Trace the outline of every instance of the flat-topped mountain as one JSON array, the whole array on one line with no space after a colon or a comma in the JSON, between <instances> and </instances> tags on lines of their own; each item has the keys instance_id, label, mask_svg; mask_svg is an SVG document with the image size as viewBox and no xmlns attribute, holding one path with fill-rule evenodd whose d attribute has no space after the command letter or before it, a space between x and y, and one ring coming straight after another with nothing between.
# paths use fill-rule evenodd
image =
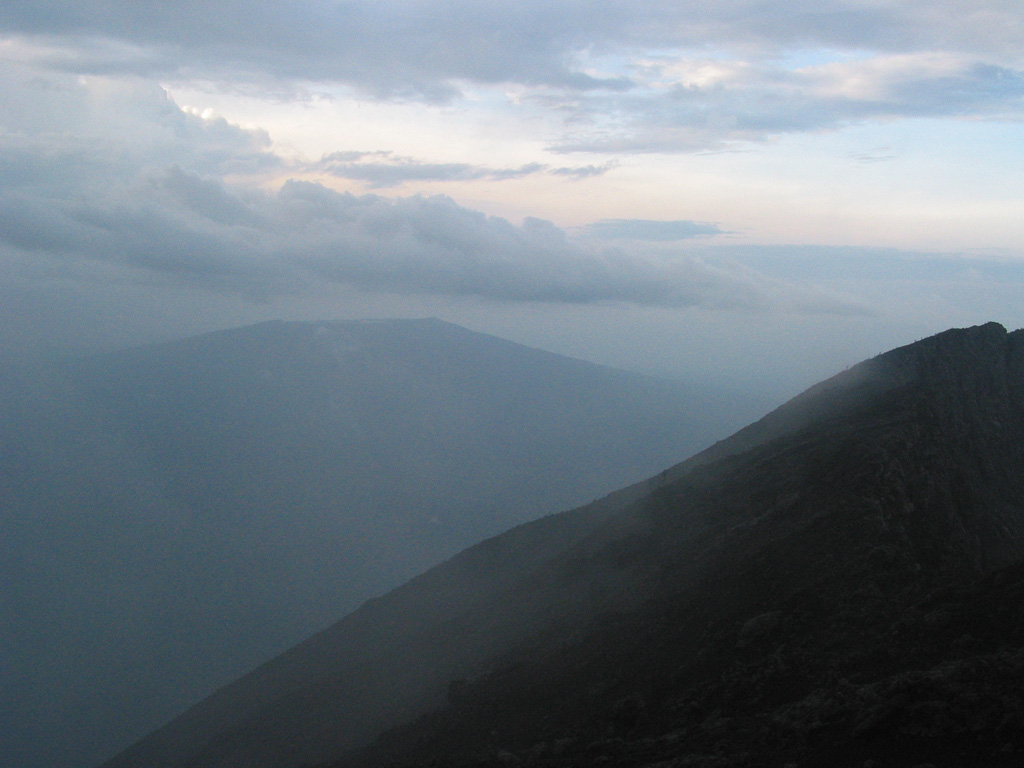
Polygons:
<instances>
[{"instance_id":1,"label":"flat-topped mountain","mask_svg":"<svg viewBox=\"0 0 1024 768\"><path fill-rule=\"evenodd\" d=\"M21 369L0 373L0 562L8 589L3 590L0 753L6 766L45 768L91 765L135 740L214 690L330 623L373 595L380 594L474 542L541 515L579 505L675 462L736 428L746 403L679 384L618 371L523 346L435 320L314 323L273 322L66 362L34 374Z\"/></svg>"},{"instance_id":2,"label":"flat-topped mountain","mask_svg":"<svg viewBox=\"0 0 1024 768\"><path fill-rule=\"evenodd\" d=\"M106 764L108 768L155 766L286 768L303 765L772 766L1018 765L1024 741L1024 333L992 324L945 333L872 359L822 383L752 425L681 464L592 505L527 524L466 550L237 681Z\"/></svg>"}]
</instances>

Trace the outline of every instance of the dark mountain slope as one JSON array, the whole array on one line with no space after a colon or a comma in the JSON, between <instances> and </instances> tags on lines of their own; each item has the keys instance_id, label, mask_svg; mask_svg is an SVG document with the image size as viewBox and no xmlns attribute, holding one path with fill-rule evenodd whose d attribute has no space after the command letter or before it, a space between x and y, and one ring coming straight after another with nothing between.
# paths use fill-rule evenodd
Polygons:
<instances>
[{"instance_id":1,"label":"dark mountain slope","mask_svg":"<svg viewBox=\"0 0 1024 768\"><path fill-rule=\"evenodd\" d=\"M813 388L760 421L680 465L589 507L532 523L478 545L379 600L219 693L109 763L109 768L136 766L295 766L337 758L391 726L376 742L350 753L342 764L590 765L602 760L624 765L773 765L864 765L923 755L937 764L998 764L1024 745L1014 731L1024 711L1014 685L1021 681L1020 562L1024 548L1024 336L992 325L950 332L880 356Z\"/></svg>"},{"instance_id":2,"label":"dark mountain slope","mask_svg":"<svg viewBox=\"0 0 1024 768\"><path fill-rule=\"evenodd\" d=\"M345 765L391 763L590 765L601 758L619 765L742 765L899 766L929 762L938 766L1018 765L1024 748L1024 406L1024 334L991 325L944 334L882 356L812 390L714 450L669 473L674 477L631 512L642 532L597 553L593 562L616 563L645 596L640 607L605 615L578 640L533 643L505 655L496 671L452 688L447 708L391 733ZM747 449L730 457L729 444Z\"/></svg>"},{"instance_id":3,"label":"dark mountain slope","mask_svg":"<svg viewBox=\"0 0 1024 768\"><path fill-rule=\"evenodd\" d=\"M0 372L0 566L6 585L0 634L0 751L14 768L93 765L214 690L333 621L367 598L391 588L472 543L542 514L577 505L657 470L725 434L743 406L720 396L535 350L434 320L324 323L269 323L68 362L35 375L23 368Z\"/></svg>"}]
</instances>

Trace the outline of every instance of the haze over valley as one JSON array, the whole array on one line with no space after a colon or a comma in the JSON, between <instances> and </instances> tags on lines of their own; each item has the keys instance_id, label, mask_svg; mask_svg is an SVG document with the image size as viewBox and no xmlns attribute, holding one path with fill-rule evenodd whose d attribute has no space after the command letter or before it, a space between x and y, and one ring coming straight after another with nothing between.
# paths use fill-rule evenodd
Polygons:
<instances>
[{"instance_id":1,"label":"haze over valley","mask_svg":"<svg viewBox=\"0 0 1024 768\"><path fill-rule=\"evenodd\" d=\"M788 764L858 768L864 765L1014 766L1024 746L1024 613L1024 495L1019 478L1024 467L1024 333L992 324L947 332L874 358L817 385L731 437L647 480L580 509L543 518L482 542L359 610L220 691L111 761L103 768L165 768L429 766L737 765L755 767Z\"/></svg>"},{"instance_id":2,"label":"haze over valley","mask_svg":"<svg viewBox=\"0 0 1024 768\"><path fill-rule=\"evenodd\" d=\"M44 366L34 377L24 367L5 381L0 427L4 509L0 550L6 578L18 588L5 594L5 662L3 752L22 766L91 766L221 686L360 605L480 539L544 514L569 509L645 477L726 435L764 406L749 398L618 371L536 350L434 320L319 323L274 322Z\"/></svg>"},{"instance_id":3,"label":"haze over valley","mask_svg":"<svg viewBox=\"0 0 1024 768\"><path fill-rule=\"evenodd\" d=\"M1024 328L1024 8L1017 0L719 0L715 3L506 0L5 0L0 3L0 761L15 768L94 768L108 758L141 768L381 764L585 766L601 757L625 765L808 764L887 767L890 747L926 764L1009 765L1016 756L1019 625L997 607L1018 600L1018 328ZM549 683L566 695L548 709Z\"/></svg>"}]
</instances>

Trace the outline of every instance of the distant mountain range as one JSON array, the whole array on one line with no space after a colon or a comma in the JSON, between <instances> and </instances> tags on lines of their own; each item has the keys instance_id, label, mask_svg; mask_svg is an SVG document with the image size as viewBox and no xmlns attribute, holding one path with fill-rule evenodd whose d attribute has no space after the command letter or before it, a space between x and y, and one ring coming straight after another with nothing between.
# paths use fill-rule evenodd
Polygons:
<instances>
[{"instance_id":1,"label":"distant mountain range","mask_svg":"<svg viewBox=\"0 0 1024 768\"><path fill-rule=\"evenodd\" d=\"M106 764L104 768L296 768L300 766L705 766L1019 766L1024 756L1024 334L988 325L944 333L871 359L813 388L730 438L684 462L586 507L531 522L467 549L231 684Z\"/></svg>"},{"instance_id":2,"label":"distant mountain range","mask_svg":"<svg viewBox=\"0 0 1024 768\"><path fill-rule=\"evenodd\" d=\"M435 320L316 323L274 322L41 367L0 369L0 575L3 579L0 663L0 762L15 768L80 768L112 754L214 690L357 607L472 543L544 514L575 507L692 454L750 418L758 404L714 391L618 371L532 349Z\"/></svg>"}]
</instances>

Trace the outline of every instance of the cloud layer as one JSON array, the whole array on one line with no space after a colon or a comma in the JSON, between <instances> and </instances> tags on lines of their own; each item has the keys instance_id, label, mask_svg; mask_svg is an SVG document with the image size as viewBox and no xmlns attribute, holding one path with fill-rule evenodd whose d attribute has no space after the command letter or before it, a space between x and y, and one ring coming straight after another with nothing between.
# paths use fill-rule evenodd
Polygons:
<instances>
[{"instance_id":1,"label":"cloud layer","mask_svg":"<svg viewBox=\"0 0 1024 768\"><path fill-rule=\"evenodd\" d=\"M19 78L7 71L6 95L24 107L3 117L0 159L7 171L0 179L0 259L24 271L29 263L44 275L75 274L85 279L158 280L263 299L302 292L315 283L330 282L374 292L478 297L498 301L591 303L624 302L649 306L695 306L837 312L857 311L850 302L805 294L749 271L713 266L685 255L629 251L595 242L592 235L663 240L718 231L714 226L680 222L607 222L594 228L585 244L547 221L527 218L520 226L467 208L444 196L383 197L336 192L316 182L291 180L276 190L226 182L228 178L259 179L262 172L287 170L261 131L240 129L219 118L183 112L159 89L140 81L48 75ZM411 175L444 177L501 176L506 172L463 166L423 165L384 153L352 153L323 159L327 170L392 185ZM509 175L562 171L537 167L514 169Z\"/></svg>"},{"instance_id":2,"label":"cloud layer","mask_svg":"<svg viewBox=\"0 0 1024 768\"><path fill-rule=\"evenodd\" d=\"M723 0L715 4L640 0L628 4L591 0L526 0L518 3L481 3L476 0L360 0L344 3L315 0L295 3L282 0L144 1L129 4L94 0L7 0L0 11L0 28L11 34L51 41L50 61L70 69L180 69L187 66L259 71L281 76L346 81L378 89L444 89L449 81L510 82L557 85L578 89L627 87L628 82L587 70L587 58L610 51L741 49L771 53L781 50L825 48L904 53L938 49L1019 59L1024 13L1016 2L977 0L968 7L955 0L829 0L825 2L790 0L766 5L755 0Z\"/></svg>"},{"instance_id":3,"label":"cloud layer","mask_svg":"<svg viewBox=\"0 0 1024 768\"><path fill-rule=\"evenodd\" d=\"M593 222L583 230L588 234L607 239L620 240L633 240L663 242L670 242L699 237L723 234L721 228L714 223L687 221L662 221L631 219L610 219Z\"/></svg>"},{"instance_id":4,"label":"cloud layer","mask_svg":"<svg viewBox=\"0 0 1024 768\"><path fill-rule=\"evenodd\" d=\"M373 188L395 187L410 181L504 181L545 173L572 179L583 179L603 174L611 168L610 164L575 167L553 167L537 162L525 164L514 168L496 168L465 163L430 163L413 158L397 156L391 151L346 151L331 153L306 166L307 171L325 173L338 178L360 181Z\"/></svg>"},{"instance_id":5,"label":"cloud layer","mask_svg":"<svg viewBox=\"0 0 1024 768\"><path fill-rule=\"evenodd\" d=\"M619 154L716 150L797 133L818 134L861 123L921 119L1024 120L1024 7L998 0L964 4L947 0L855 0L693 3L529 0L514 4L456 0L142 2L129 4L92 0L9 0L0 11L0 259L14 280L138 281L192 286L266 301L324 283L383 293L478 297L497 302L627 303L649 307L697 307L841 314L865 311L860 303L813 281L767 274L755 264L696 256L694 238L715 238L729 225L688 220L719 215L689 211L673 202L647 208L616 211L618 172L649 161ZM309 158L280 149L265 130L241 127L211 113L181 110L158 83L263 94L265 102L320 93L430 107L449 121L480 114L485 138L461 159L454 139L439 159L430 156L428 139L401 149L370 144L319 149ZM382 192L481 182L535 192L540 180L586 201L609 218L568 231L536 218L517 224L481 213L444 196L383 197ZM592 153L578 162L561 162L551 151ZM516 149L501 155L507 123ZM343 194L328 184L381 194ZM854 155L866 163L892 154Z\"/></svg>"},{"instance_id":6,"label":"cloud layer","mask_svg":"<svg viewBox=\"0 0 1024 768\"><path fill-rule=\"evenodd\" d=\"M224 87L253 86L292 95L319 83L347 86L377 98L451 102L475 85L525 88L518 99L565 121L550 145L560 150L601 152L692 151L798 131L817 131L868 120L966 116L1016 120L1024 117L1024 59L1018 42L1024 37L1024 6L999 0L979 0L968 5L950 0L831 0L815 3L800 0L767 4L747 0L724 0L715 4L659 2L610 3L599 0L524 0L518 3L482 3L471 0L367 0L346 3L272 0L242 3L237 0L119 3L80 0L10 1L0 6L0 33L6 57L59 71L217 81ZM452 169L420 169L429 173L457 172Z\"/></svg>"}]
</instances>

